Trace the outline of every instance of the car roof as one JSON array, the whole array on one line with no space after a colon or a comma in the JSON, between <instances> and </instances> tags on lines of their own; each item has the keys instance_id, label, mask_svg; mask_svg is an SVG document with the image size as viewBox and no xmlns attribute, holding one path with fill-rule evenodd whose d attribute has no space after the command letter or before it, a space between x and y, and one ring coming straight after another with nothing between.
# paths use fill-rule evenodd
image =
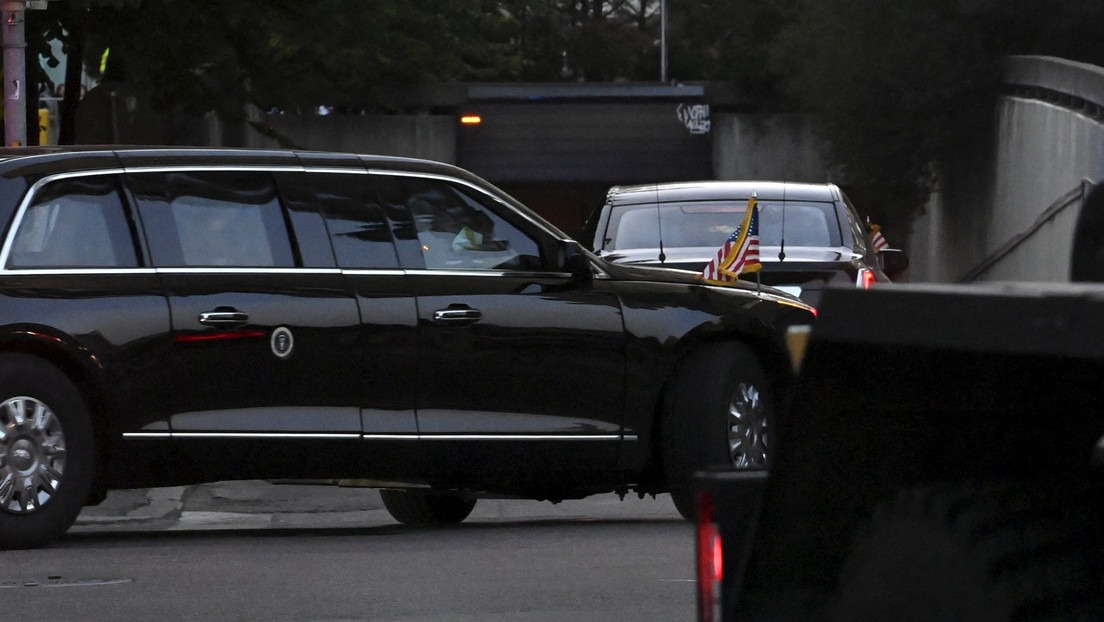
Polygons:
<instances>
[{"instance_id":1,"label":"car roof","mask_svg":"<svg viewBox=\"0 0 1104 622\"><path fill-rule=\"evenodd\" d=\"M644 204L689 201L747 199L754 195L763 200L782 200L831 201L837 198L839 189L832 183L783 182L763 180L711 181L675 182L643 185L615 186L608 191L607 202L612 205Z\"/></svg>"}]
</instances>

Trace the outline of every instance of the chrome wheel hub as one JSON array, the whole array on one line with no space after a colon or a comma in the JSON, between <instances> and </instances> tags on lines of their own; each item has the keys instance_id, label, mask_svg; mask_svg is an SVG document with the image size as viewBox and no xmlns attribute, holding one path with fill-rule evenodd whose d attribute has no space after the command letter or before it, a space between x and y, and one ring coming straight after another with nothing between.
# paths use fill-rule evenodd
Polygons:
<instances>
[{"instance_id":1,"label":"chrome wheel hub","mask_svg":"<svg viewBox=\"0 0 1104 622\"><path fill-rule=\"evenodd\" d=\"M0 511L18 514L30 513L40 508L55 494L64 472L66 454L64 433L60 422L51 409L39 400L29 397L15 397L0 403Z\"/></svg>"},{"instance_id":2,"label":"chrome wheel hub","mask_svg":"<svg viewBox=\"0 0 1104 622\"><path fill-rule=\"evenodd\" d=\"M736 388L729 405L728 420L728 431L729 454L733 465L738 468L766 467L769 435L767 414L758 389L753 385L740 383Z\"/></svg>"}]
</instances>

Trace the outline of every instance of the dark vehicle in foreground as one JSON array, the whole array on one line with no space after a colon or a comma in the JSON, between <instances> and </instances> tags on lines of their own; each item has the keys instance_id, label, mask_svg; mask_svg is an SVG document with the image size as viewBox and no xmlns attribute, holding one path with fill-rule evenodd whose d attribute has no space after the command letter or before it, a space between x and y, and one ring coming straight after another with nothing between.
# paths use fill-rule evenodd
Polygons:
<instances>
[{"instance_id":1,"label":"dark vehicle in foreground","mask_svg":"<svg viewBox=\"0 0 1104 622\"><path fill-rule=\"evenodd\" d=\"M811 309L783 292L703 285L685 274L606 263L488 183L454 166L420 160L308 152L189 149L32 149L0 150L0 517L0 548L39 546L63 534L84 505L98 503L109 489L259 478L354 479L380 488L388 511L403 524L439 524L463 521L481 495L505 495L554 501L611 491L644 495L671 491L685 509L691 473L711 462L732 463L747 452L745 417L767 422L792 379L780 336L787 325L811 321Z\"/></svg>"},{"instance_id":2,"label":"dark vehicle in foreground","mask_svg":"<svg viewBox=\"0 0 1104 622\"><path fill-rule=\"evenodd\" d=\"M889 249L876 253L867 239L866 229L846 195L834 184L757 181L701 181L613 187L609 190L604 206L589 219L584 238L596 254L616 264L657 266L701 272L736 228L740 228L750 197L758 198L760 254L763 268L753 280L789 291L815 306L824 287L829 284L850 284L864 288L896 278L907 268L907 258L901 250Z\"/></svg>"},{"instance_id":3,"label":"dark vehicle in foreground","mask_svg":"<svg viewBox=\"0 0 1104 622\"><path fill-rule=\"evenodd\" d=\"M771 474L717 470L702 472L696 478L700 506L698 531L699 621L917 620L1104 620L1104 277L1104 186L1097 185L1082 207L1074 235L1070 283L991 283L964 285L905 285L862 292L838 287L827 291L805 348L791 404L782 421L802 421L780 430ZM838 378L859 376L879 369L878 390L855 392Z\"/></svg>"}]
</instances>

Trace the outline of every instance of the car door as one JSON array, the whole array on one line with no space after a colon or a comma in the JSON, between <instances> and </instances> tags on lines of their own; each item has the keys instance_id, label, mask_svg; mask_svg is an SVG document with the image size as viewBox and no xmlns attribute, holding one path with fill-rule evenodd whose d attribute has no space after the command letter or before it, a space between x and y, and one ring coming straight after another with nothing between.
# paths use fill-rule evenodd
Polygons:
<instances>
[{"instance_id":1,"label":"car door","mask_svg":"<svg viewBox=\"0 0 1104 622\"><path fill-rule=\"evenodd\" d=\"M304 154L305 172L282 172L277 174L278 186L292 213L313 212L322 214L330 243L325 246L331 266L336 261L357 303L360 320L355 349L337 354L349 368L356 370L355 389L359 403L366 458L375 462L374 473L394 463L381 453L394 441L417 441L414 401L419 385L417 377L416 305L398 261L389 224L366 169L356 157L321 160L321 156Z\"/></svg>"},{"instance_id":2,"label":"car door","mask_svg":"<svg viewBox=\"0 0 1104 622\"><path fill-rule=\"evenodd\" d=\"M127 183L137 202L152 257L168 297L172 323L172 384L170 421L173 437L304 440L359 438L360 428L356 367L359 323L358 304L335 265L304 266L307 244L293 244L288 225L293 219L279 200L272 174L263 170L197 170L183 167L166 170L127 170ZM281 468L305 476L307 464L301 470L285 465ZM260 472L278 473L250 463Z\"/></svg>"},{"instance_id":3,"label":"car door","mask_svg":"<svg viewBox=\"0 0 1104 622\"><path fill-rule=\"evenodd\" d=\"M397 240L411 286L417 297L420 388L417 412L418 429L422 442L448 445L452 477L501 477L503 472L545 474L555 470L612 468L621 439L624 401L625 345L618 297L598 286L580 284L570 275L547 269L555 237L473 183L429 176L377 175L385 205L410 216L414 230L409 240Z\"/></svg>"}]
</instances>

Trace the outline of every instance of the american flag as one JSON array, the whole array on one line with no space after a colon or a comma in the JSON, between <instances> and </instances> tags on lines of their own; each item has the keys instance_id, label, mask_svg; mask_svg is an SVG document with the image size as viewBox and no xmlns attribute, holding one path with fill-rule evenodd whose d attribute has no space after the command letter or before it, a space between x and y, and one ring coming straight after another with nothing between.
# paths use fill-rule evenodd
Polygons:
<instances>
[{"instance_id":1,"label":"american flag","mask_svg":"<svg viewBox=\"0 0 1104 622\"><path fill-rule=\"evenodd\" d=\"M871 236L871 241L874 252L881 252L883 249L890 248L888 243L880 231L881 227L875 224L870 224Z\"/></svg>"},{"instance_id":2,"label":"american flag","mask_svg":"<svg viewBox=\"0 0 1104 622\"><path fill-rule=\"evenodd\" d=\"M762 266L759 260L759 244L757 199L753 197L748 201L748 205L742 225L732 233L702 273L701 278L708 282L723 284L735 282L740 274L757 272Z\"/></svg>"}]
</instances>

